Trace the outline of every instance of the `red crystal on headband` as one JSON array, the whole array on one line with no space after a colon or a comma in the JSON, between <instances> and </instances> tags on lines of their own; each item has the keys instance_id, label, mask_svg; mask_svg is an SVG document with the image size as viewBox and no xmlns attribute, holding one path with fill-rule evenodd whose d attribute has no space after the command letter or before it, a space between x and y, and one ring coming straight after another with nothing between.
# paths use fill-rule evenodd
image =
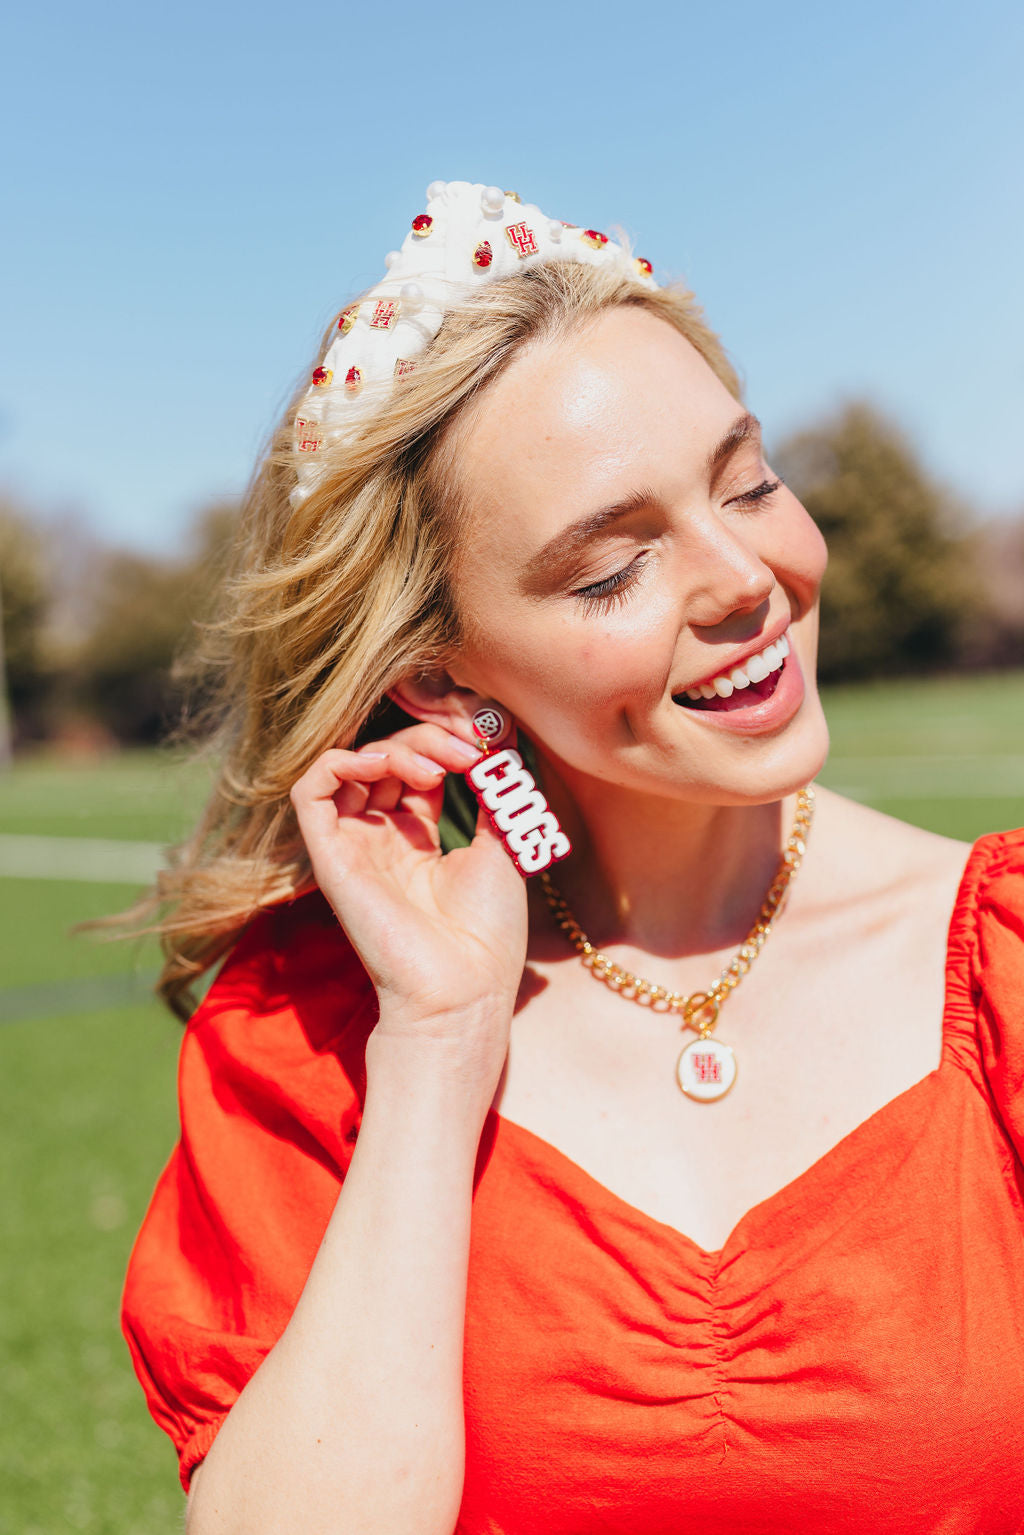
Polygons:
<instances>
[{"instance_id":1,"label":"red crystal on headband","mask_svg":"<svg viewBox=\"0 0 1024 1535\"><path fill-rule=\"evenodd\" d=\"M324 387L329 386L333 378L333 371L322 366L319 366L313 370L312 379L312 384L316 387Z\"/></svg>"},{"instance_id":2,"label":"red crystal on headband","mask_svg":"<svg viewBox=\"0 0 1024 1535\"><path fill-rule=\"evenodd\" d=\"M635 260L635 265L642 276L649 277L653 275L653 265L647 258L637 257Z\"/></svg>"},{"instance_id":3,"label":"red crystal on headband","mask_svg":"<svg viewBox=\"0 0 1024 1535\"><path fill-rule=\"evenodd\" d=\"M588 245L596 249L602 249L608 242L608 236L602 232L591 229L583 231L582 240Z\"/></svg>"},{"instance_id":4,"label":"red crystal on headband","mask_svg":"<svg viewBox=\"0 0 1024 1535\"><path fill-rule=\"evenodd\" d=\"M352 393L356 393L361 389L363 380L361 370L353 365L348 371L345 380L345 387L348 392Z\"/></svg>"},{"instance_id":5,"label":"red crystal on headband","mask_svg":"<svg viewBox=\"0 0 1024 1535\"><path fill-rule=\"evenodd\" d=\"M348 334L355 323L358 312L358 304L351 305L342 311L338 318L337 327L341 334Z\"/></svg>"},{"instance_id":6,"label":"red crystal on headband","mask_svg":"<svg viewBox=\"0 0 1024 1535\"><path fill-rule=\"evenodd\" d=\"M472 259L475 266L480 269L487 269L493 263L493 250L489 241L483 240L475 249Z\"/></svg>"},{"instance_id":7,"label":"red crystal on headband","mask_svg":"<svg viewBox=\"0 0 1024 1535\"><path fill-rule=\"evenodd\" d=\"M433 219L430 215L424 214L420 214L413 218L411 227L414 234L420 238L424 238L429 235L433 227Z\"/></svg>"}]
</instances>

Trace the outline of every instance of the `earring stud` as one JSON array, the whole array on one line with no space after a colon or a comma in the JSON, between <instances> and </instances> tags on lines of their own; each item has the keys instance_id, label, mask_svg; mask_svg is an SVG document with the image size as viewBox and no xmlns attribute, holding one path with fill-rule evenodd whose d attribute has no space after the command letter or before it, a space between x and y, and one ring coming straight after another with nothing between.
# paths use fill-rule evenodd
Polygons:
<instances>
[{"instance_id":1,"label":"earring stud","mask_svg":"<svg viewBox=\"0 0 1024 1535\"><path fill-rule=\"evenodd\" d=\"M471 723L477 738L477 743L481 751L488 751L493 743L503 738L507 731L507 726L503 714L495 707L489 706L479 710L473 715Z\"/></svg>"}]
</instances>

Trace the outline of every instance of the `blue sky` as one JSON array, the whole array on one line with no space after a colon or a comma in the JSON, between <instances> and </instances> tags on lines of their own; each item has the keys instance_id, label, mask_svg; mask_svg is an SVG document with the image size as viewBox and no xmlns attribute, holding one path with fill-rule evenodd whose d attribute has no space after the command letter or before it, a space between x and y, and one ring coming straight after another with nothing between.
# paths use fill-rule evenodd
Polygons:
<instances>
[{"instance_id":1,"label":"blue sky","mask_svg":"<svg viewBox=\"0 0 1024 1535\"><path fill-rule=\"evenodd\" d=\"M903 425L935 474L986 515L1024 506L1021 153L1024 10L1006 0L880 4L549 3L359 6L198 3L19 6L6 21L0 116L8 149L0 305L0 485L46 514L74 507L107 539L173 552L201 502L242 487L262 439L340 302L379 276L433 178L499 182L568 221L627 228L660 277L685 276L746 377L748 398L773 441L853 395L870 395Z\"/></svg>"}]
</instances>

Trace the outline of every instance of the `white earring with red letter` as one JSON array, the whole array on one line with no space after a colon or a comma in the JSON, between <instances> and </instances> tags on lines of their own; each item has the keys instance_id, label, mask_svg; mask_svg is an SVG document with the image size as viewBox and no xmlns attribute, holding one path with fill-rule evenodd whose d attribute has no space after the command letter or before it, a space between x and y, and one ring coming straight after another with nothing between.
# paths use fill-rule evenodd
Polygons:
<instances>
[{"instance_id":1,"label":"white earring with red letter","mask_svg":"<svg viewBox=\"0 0 1024 1535\"><path fill-rule=\"evenodd\" d=\"M519 753L512 748L494 749L508 732L507 720L495 706L486 706L473 716L472 724L482 756L466 774L467 781L503 842L518 870L525 876L540 872L571 853L571 844Z\"/></svg>"}]
</instances>

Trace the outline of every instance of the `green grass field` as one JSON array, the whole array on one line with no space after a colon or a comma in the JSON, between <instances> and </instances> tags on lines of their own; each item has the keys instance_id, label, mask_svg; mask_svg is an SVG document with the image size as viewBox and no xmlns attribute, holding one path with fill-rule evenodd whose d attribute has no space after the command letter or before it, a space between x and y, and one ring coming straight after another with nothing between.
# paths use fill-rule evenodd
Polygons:
<instances>
[{"instance_id":1,"label":"green grass field","mask_svg":"<svg viewBox=\"0 0 1024 1535\"><path fill-rule=\"evenodd\" d=\"M121 1282L134 1234L176 1133L174 1083L179 1027L144 994L157 960L151 941L117 946L66 936L70 923L124 907L135 892L131 886L21 877L0 879L0 1092L0 1194L4 1216L0 1358L5 1427L0 1442L0 1532L16 1535L160 1535L180 1528L182 1506L172 1450L148 1418L121 1339L117 1319ZM834 752L821 781L905 819L966 840L1024 822L1024 673L836 690L826 695ZM102 763L73 765L43 759L21 763L0 782L0 836L86 837L164 843L183 835L202 798L206 774L158 753L128 753Z\"/></svg>"}]
</instances>

